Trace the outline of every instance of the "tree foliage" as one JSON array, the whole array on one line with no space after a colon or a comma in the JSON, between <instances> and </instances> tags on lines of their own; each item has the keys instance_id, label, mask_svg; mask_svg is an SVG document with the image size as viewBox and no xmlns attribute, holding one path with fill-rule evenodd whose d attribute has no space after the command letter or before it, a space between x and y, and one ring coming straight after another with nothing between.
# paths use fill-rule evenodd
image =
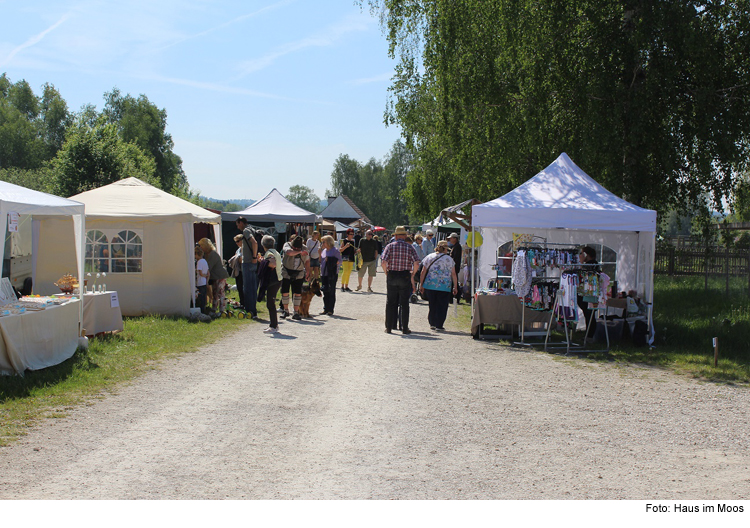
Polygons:
<instances>
[{"instance_id":1,"label":"tree foliage","mask_svg":"<svg viewBox=\"0 0 750 528\"><path fill-rule=\"evenodd\" d=\"M525 181L565 151L593 177L615 193L639 205L663 210L709 200L718 209L731 193L736 175L743 170L748 154L750 114L750 0L581 0L576 2L525 0L375 0L368 2L380 16L389 42L391 55L399 59L385 116L386 122L399 125L415 157L406 192L411 213L434 214L444 206L473 197L483 200L493 199Z\"/></svg>"},{"instance_id":2,"label":"tree foliage","mask_svg":"<svg viewBox=\"0 0 750 528\"><path fill-rule=\"evenodd\" d=\"M305 210L315 213L320 213L320 197L317 196L312 189L306 186L299 185L295 185L290 187L288 192L285 197L289 201Z\"/></svg>"},{"instance_id":3,"label":"tree foliage","mask_svg":"<svg viewBox=\"0 0 750 528\"><path fill-rule=\"evenodd\" d=\"M43 84L41 96L37 96L25 79L14 83L3 73L0 77L0 170L0 178L29 187L67 196L130 176L137 177L176 195L192 196L182 165L182 159L173 152L174 143L170 134L166 132L167 118L166 110L157 108L144 94L136 98L130 95L124 95L116 88L104 94L105 106L100 113L93 104L84 105L78 113L71 113L59 91L51 84Z\"/></svg>"},{"instance_id":4,"label":"tree foliage","mask_svg":"<svg viewBox=\"0 0 750 528\"><path fill-rule=\"evenodd\" d=\"M63 196L71 196L81 192L109 184L127 177L136 177L153 185L160 186L155 176L155 161L135 144L124 141L119 135L116 125L102 122L92 127L85 123L79 123L68 132L66 141L52 163L56 179L57 193Z\"/></svg>"},{"instance_id":5,"label":"tree foliage","mask_svg":"<svg viewBox=\"0 0 750 528\"><path fill-rule=\"evenodd\" d=\"M68 110L67 105L53 85L47 84L43 85L43 96L37 97L27 82L23 80L13 83L3 73L0 77L0 167L30 170L37 169L54 157L61 147L64 140L65 129L71 123L71 114Z\"/></svg>"},{"instance_id":6,"label":"tree foliage","mask_svg":"<svg viewBox=\"0 0 750 528\"><path fill-rule=\"evenodd\" d=\"M167 114L165 109L160 109L155 105L143 94L136 98L128 94L124 95L115 87L111 92L105 93L105 106L102 113L107 122L116 125L120 136L125 142L134 143L153 158L156 168L155 175L159 182L159 187L170 192L173 188L182 189L187 189L187 180L182 168L182 159L173 152L174 145L171 135L166 132Z\"/></svg>"},{"instance_id":7,"label":"tree foliage","mask_svg":"<svg viewBox=\"0 0 750 528\"><path fill-rule=\"evenodd\" d=\"M346 195L376 224L387 226L394 226L407 223L407 209L404 195L406 188L407 175L411 168L411 153L401 141L395 143L382 162L372 158L364 164L342 153L335 162L331 177L331 195Z\"/></svg>"}]
</instances>

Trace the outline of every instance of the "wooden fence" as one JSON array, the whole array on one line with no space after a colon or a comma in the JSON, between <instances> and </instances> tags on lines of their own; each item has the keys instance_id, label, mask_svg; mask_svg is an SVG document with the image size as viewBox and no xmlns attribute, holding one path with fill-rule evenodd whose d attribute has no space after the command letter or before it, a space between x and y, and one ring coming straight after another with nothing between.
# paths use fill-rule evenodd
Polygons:
<instances>
[{"instance_id":1,"label":"wooden fence","mask_svg":"<svg viewBox=\"0 0 750 528\"><path fill-rule=\"evenodd\" d=\"M729 294L729 277L740 277L748 279L748 294L750 294L750 249L735 249L731 250L727 247L711 247L699 249L695 248L677 248L673 246L657 248L655 258L655 273L677 276L694 275L706 277L706 289L708 289L708 277L726 277L726 289Z\"/></svg>"}]
</instances>

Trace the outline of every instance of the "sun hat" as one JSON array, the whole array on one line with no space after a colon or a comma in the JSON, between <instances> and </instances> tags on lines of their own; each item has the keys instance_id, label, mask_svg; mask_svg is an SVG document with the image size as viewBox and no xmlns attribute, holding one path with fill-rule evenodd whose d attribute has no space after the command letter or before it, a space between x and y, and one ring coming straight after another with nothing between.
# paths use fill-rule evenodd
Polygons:
<instances>
[{"instance_id":1,"label":"sun hat","mask_svg":"<svg viewBox=\"0 0 750 528\"><path fill-rule=\"evenodd\" d=\"M397 226L394 232L394 235L405 235L408 233L407 232L404 226Z\"/></svg>"}]
</instances>

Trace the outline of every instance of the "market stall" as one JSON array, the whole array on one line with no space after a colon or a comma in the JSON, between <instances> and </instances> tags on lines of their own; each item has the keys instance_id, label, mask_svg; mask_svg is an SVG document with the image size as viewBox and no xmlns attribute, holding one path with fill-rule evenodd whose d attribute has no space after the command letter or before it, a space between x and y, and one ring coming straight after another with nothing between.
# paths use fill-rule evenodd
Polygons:
<instances>
[{"instance_id":1,"label":"market stall","mask_svg":"<svg viewBox=\"0 0 750 528\"><path fill-rule=\"evenodd\" d=\"M54 284L62 275L69 273L80 279L83 270L84 206L78 202L32 190L5 182L0 182L0 221L4 232L14 232L22 222L32 222L31 257L31 276L34 292L45 294L60 293L60 289ZM7 309L2 310L0 318L0 371L22 373L28 369L35 370L58 364L72 356L77 348L82 316L82 305L77 299L50 301L40 304L32 304L16 301L8 278L3 278L3 286L6 291L3 303ZM5 251L4 245L0 245L0 261ZM68 242L64 244L59 242L60 237L65 237Z\"/></svg>"},{"instance_id":2,"label":"market stall","mask_svg":"<svg viewBox=\"0 0 750 528\"><path fill-rule=\"evenodd\" d=\"M653 273L655 246L656 212L638 207L612 194L580 169L564 152L548 167L519 187L499 198L472 208L472 229L481 232L483 243L478 252L479 287L485 287L498 279L498 268L502 267L498 250L512 244L515 234L543 241L546 246L576 248L586 245L597 247L602 268L608 270L619 291L635 290L648 308L649 324L653 299Z\"/></svg>"},{"instance_id":3,"label":"market stall","mask_svg":"<svg viewBox=\"0 0 750 528\"><path fill-rule=\"evenodd\" d=\"M189 315L195 292L194 223L214 224L218 251L221 255L220 216L196 205L165 192L136 178L128 178L79 194L71 198L86 205L86 247L85 268L86 276L118 294L121 313L125 316L137 316L145 314ZM95 278L106 272L106 277Z\"/></svg>"},{"instance_id":4,"label":"market stall","mask_svg":"<svg viewBox=\"0 0 750 528\"><path fill-rule=\"evenodd\" d=\"M286 199L275 187L261 200L240 211L221 213L222 229L226 240L231 240L234 235L238 234L235 224L237 218L242 217L246 218L249 224L263 228L282 224L275 231L280 234L285 233L284 224L315 224L321 220L320 215L305 210ZM234 253L235 244L226 244L227 250L226 258ZM278 242L285 242L285 236L282 240L277 239ZM233 248L230 254L229 248Z\"/></svg>"}]
</instances>

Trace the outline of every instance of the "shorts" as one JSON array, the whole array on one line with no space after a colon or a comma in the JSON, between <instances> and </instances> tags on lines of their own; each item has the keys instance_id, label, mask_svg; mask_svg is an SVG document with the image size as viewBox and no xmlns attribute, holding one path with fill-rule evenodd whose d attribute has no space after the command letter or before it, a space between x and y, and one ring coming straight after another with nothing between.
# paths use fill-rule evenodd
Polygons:
<instances>
[{"instance_id":1,"label":"shorts","mask_svg":"<svg viewBox=\"0 0 750 528\"><path fill-rule=\"evenodd\" d=\"M368 273L370 277L375 277L377 273L377 260L367 262L363 262L362 267L358 271L358 275L360 278L364 277L366 272Z\"/></svg>"},{"instance_id":2,"label":"shorts","mask_svg":"<svg viewBox=\"0 0 750 528\"><path fill-rule=\"evenodd\" d=\"M318 258L312 258L311 256L310 261L310 267L316 268L320 268L320 259Z\"/></svg>"}]
</instances>

